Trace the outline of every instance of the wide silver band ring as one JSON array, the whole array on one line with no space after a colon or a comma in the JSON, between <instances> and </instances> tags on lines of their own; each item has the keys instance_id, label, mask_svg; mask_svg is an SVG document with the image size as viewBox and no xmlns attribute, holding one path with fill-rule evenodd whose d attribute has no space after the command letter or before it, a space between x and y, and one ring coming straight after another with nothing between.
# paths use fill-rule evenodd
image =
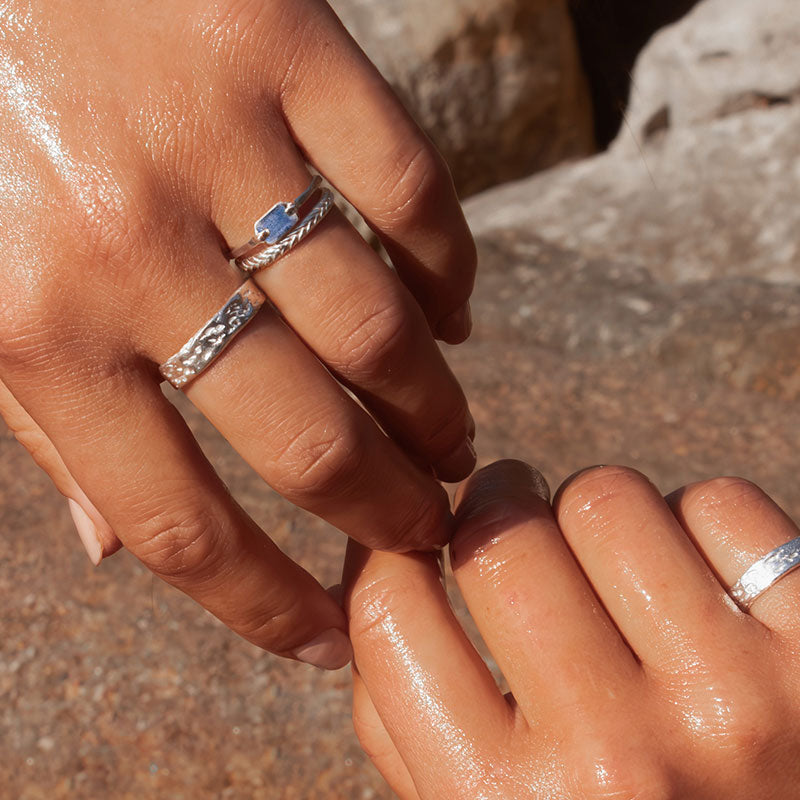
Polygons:
<instances>
[{"instance_id":1,"label":"wide silver band ring","mask_svg":"<svg viewBox=\"0 0 800 800\"><path fill-rule=\"evenodd\" d=\"M323 189L320 198L296 228L281 238L277 243L263 247L253 254L235 259L236 266L250 275L270 265L302 241L325 217L334 205L333 195L329 189Z\"/></svg>"},{"instance_id":2,"label":"wide silver band ring","mask_svg":"<svg viewBox=\"0 0 800 800\"><path fill-rule=\"evenodd\" d=\"M162 364L159 369L161 374L173 387L180 389L206 369L222 352L239 332L250 322L266 300L266 296L251 279L247 279L228 299L222 308L174 355Z\"/></svg>"},{"instance_id":3,"label":"wide silver band ring","mask_svg":"<svg viewBox=\"0 0 800 800\"><path fill-rule=\"evenodd\" d=\"M319 185L321 179L318 175L313 177L307 188L291 202L278 202L254 223L254 236L246 243L229 251L228 260L236 260L244 257L265 244L274 244L284 237L297 226L299 222L298 209L308 200Z\"/></svg>"},{"instance_id":4,"label":"wide silver band ring","mask_svg":"<svg viewBox=\"0 0 800 800\"><path fill-rule=\"evenodd\" d=\"M771 551L748 568L739 579L731 588L729 594L743 610L748 610L756 599L779 580L800 566L800 536Z\"/></svg>"}]
</instances>

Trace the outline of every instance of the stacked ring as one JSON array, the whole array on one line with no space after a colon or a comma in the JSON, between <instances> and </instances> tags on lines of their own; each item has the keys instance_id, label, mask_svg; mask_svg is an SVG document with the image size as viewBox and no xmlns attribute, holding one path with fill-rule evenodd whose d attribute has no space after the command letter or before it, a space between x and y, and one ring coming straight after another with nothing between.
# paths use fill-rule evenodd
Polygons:
<instances>
[{"instance_id":1,"label":"stacked ring","mask_svg":"<svg viewBox=\"0 0 800 800\"><path fill-rule=\"evenodd\" d=\"M249 275L271 264L299 243L318 225L331 209L333 205L333 196L329 189L323 189L319 199L306 216L301 219L298 212L301 206L308 200L319 185L322 179L316 175L305 190L292 201L277 203L254 223L254 236L246 243L229 251L228 258Z\"/></svg>"},{"instance_id":2,"label":"stacked ring","mask_svg":"<svg viewBox=\"0 0 800 800\"><path fill-rule=\"evenodd\" d=\"M319 185L321 178L316 175L305 190L292 201L277 203L255 222L253 238L243 245L229 251L228 256L240 269L249 274L256 272L272 263L304 239L324 218L334 205L332 192L324 188L318 200L302 220L298 212L301 206L307 202ZM160 366L160 373L174 387L180 389L206 369L251 320L266 301L266 295L248 278L223 306L179 351Z\"/></svg>"},{"instance_id":3,"label":"stacked ring","mask_svg":"<svg viewBox=\"0 0 800 800\"><path fill-rule=\"evenodd\" d=\"M299 225L286 234L275 243L262 248L253 254L243 256L235 260L236 265L246 273L253 274L270 265L304 239L325 217L334 205L332 193L328 189L324 189L318 201Z\"/></svg>"}]
</instances>

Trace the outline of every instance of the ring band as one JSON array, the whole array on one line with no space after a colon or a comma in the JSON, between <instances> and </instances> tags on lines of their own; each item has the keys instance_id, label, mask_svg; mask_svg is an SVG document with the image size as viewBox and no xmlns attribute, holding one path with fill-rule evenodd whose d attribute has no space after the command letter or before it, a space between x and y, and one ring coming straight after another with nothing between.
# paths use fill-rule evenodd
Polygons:
<instances>
[{"instance_id":1,"label":"ring band","mask_svg":"<svg viewBox=\"0 0 800 800\"><path fill-rule=\"evenodd\" d=\"M313 177L307 188L291 202L278 202L254 223L254 236L247 243L229 251L228 260L238 260L265 244L274 244L280 240L296 227L299 222L298 210L309 198L319 185L321 179L319 175Z\"/></svg>"},{"instance_id":2,"label":"ring band","mask_svg":"<svg viewBox=\"0 0 800 800\"><path fill-rule=\"evenodd\" d=\"M270 265L303 240L324 218L329 212L334 204L333 196L330 190L324 189L318 201L299 225L274 244L266 246L254 254L235 259L236 266L248 274L252 274Z\"/></svg>"},{"instance_id":3,"label":"ring band","mask_svg":"<svg viewBox=\"0 0 800 800\"><path fill-rule=\"evenodd\" d=\"M758 597L783 577L800 566L800 536L771 551L748 568L730 590L730 595L743 610L748 610L754 601Z\"/></svg>"},{"instance_id":4,"label":"ring band","mask_svg":"<svg viewBox=\"0 0 800 800\"><path fill-rule=\"evenodd\" d=\"M248 279L230 296L222 308L174 355L162 364L159 369L162 376L176 389L180 389L207 368L230 343L237 334L250 322L266 300L266 296L255 284L252 280Z\"/></svg>"}]
</instances>

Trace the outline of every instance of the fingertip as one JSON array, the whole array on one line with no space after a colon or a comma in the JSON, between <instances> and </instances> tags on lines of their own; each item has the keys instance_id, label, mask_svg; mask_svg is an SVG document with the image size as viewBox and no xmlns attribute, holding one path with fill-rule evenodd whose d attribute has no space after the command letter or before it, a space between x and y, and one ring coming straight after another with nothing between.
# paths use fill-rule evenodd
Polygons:
<instances>
[{"instance_id":1,"label":"fingertip","mask_svg":"<svg viewBox=\"0 0 800 800\"><path fill-rule=\"evenodd\" d=\"M528 521L542 511L550 514L548 484L539 471L524 462L513 460L502 460L494 463L478 471L460 486L457 493L455 514L456 530L450 545L450 554L453 567L457 568L465 562L473 552L482 548L489 542Z\"/></svg>"},{"instance_id":2,"label":"fingertip","mask_svg":"<svg viewBox=\"0 0 800 800\"><path fill-rule=\"evenodd\" d=\"M472 316L470 303L468 301L454 312L444 317L439 323L436 330L436 337L448 344L455 345L463 343L469 336L472 330Z\"/></svg>"},{"instance_id":3,"label":"fingertip","mask_svg":"<svg viewBox=\"0 0 800 800\"><path fill-rule=\"evenodd\" d=\"M352 661L353 653L349 638L344 632L337 628L331 628L322 632L304 644L294 650L292 654L297 660L328 671L333 671L343 668Z\"/></svg>"},{"instance_id":4,"label":"fingertip","mask_svg":"<svg viewBox=\"0 0 800 800\"><path fill-rule=\"evenodd\" d=\"M534 495L549 503L550 499L550 491L547 481L537 469L524 462L513 459L505 459L493 463L477 471L458 487L455 498L455 515L457 523L474 513L485 501L496 497L519 498L527 498Z\"/></svg>"}]
</instances>

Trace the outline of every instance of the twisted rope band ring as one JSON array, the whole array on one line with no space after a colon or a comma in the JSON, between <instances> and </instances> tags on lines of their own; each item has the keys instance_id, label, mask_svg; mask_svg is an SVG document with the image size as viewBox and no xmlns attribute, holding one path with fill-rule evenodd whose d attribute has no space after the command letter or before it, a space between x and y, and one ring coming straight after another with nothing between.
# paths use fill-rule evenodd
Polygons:
<instances>
[{"instance_id":1,"label":"twisted rope band ring","mask_svg":"<svg viewBox=\"0 0 800 800\"><path fill-rule=\"evenodd\" d=\"M310 197L319 185L321 178L317 175L312 180L308 187L291 202L278 202L254 223L254 236L245 244L231 250L228 254L229 260L238 260L265 244L274 244L296 227L299 221L298 210Z\"/></svg>"},{"instance_id":2,"label":"twisted rope band ring","mask_svg":"<svg viewBox=\"0 0 800 800\"><path fill-rule=\"evenodd\" d=\"M324 188L318 201L295 229L285 235L274 244L266 246L254 254L235 259L236 266L248 274L252 274L270 265L303 240L324 218L334 205L333 196L330 190Z\"/></svg>"},{"instance_id":3,"label":"twisted rope band ring","mask_svg":"<svg viewBox=\"0 0 800 800\"><path fill-rule=\"evenodd\" d=\"M735 584L730 588L730 595L743 610L748 611L753 601L783 577L800 566L800 536L771 551L748 568Z\"/></svg>"},{"instance_id":4,"label":"twisted rope band ring","mask_svg":"<svg viewBox=\"0 0 800 800\"><path fill-rule=\"evenodd\" d=\"M162 364L159 369L162 376L176 389L180 389L207 368L230 343L237 334L249 323L266 300L266 296L255 284L252 280L248 279L229 298L221 309L174 355Z\"/></svg>"}]
</instances>

